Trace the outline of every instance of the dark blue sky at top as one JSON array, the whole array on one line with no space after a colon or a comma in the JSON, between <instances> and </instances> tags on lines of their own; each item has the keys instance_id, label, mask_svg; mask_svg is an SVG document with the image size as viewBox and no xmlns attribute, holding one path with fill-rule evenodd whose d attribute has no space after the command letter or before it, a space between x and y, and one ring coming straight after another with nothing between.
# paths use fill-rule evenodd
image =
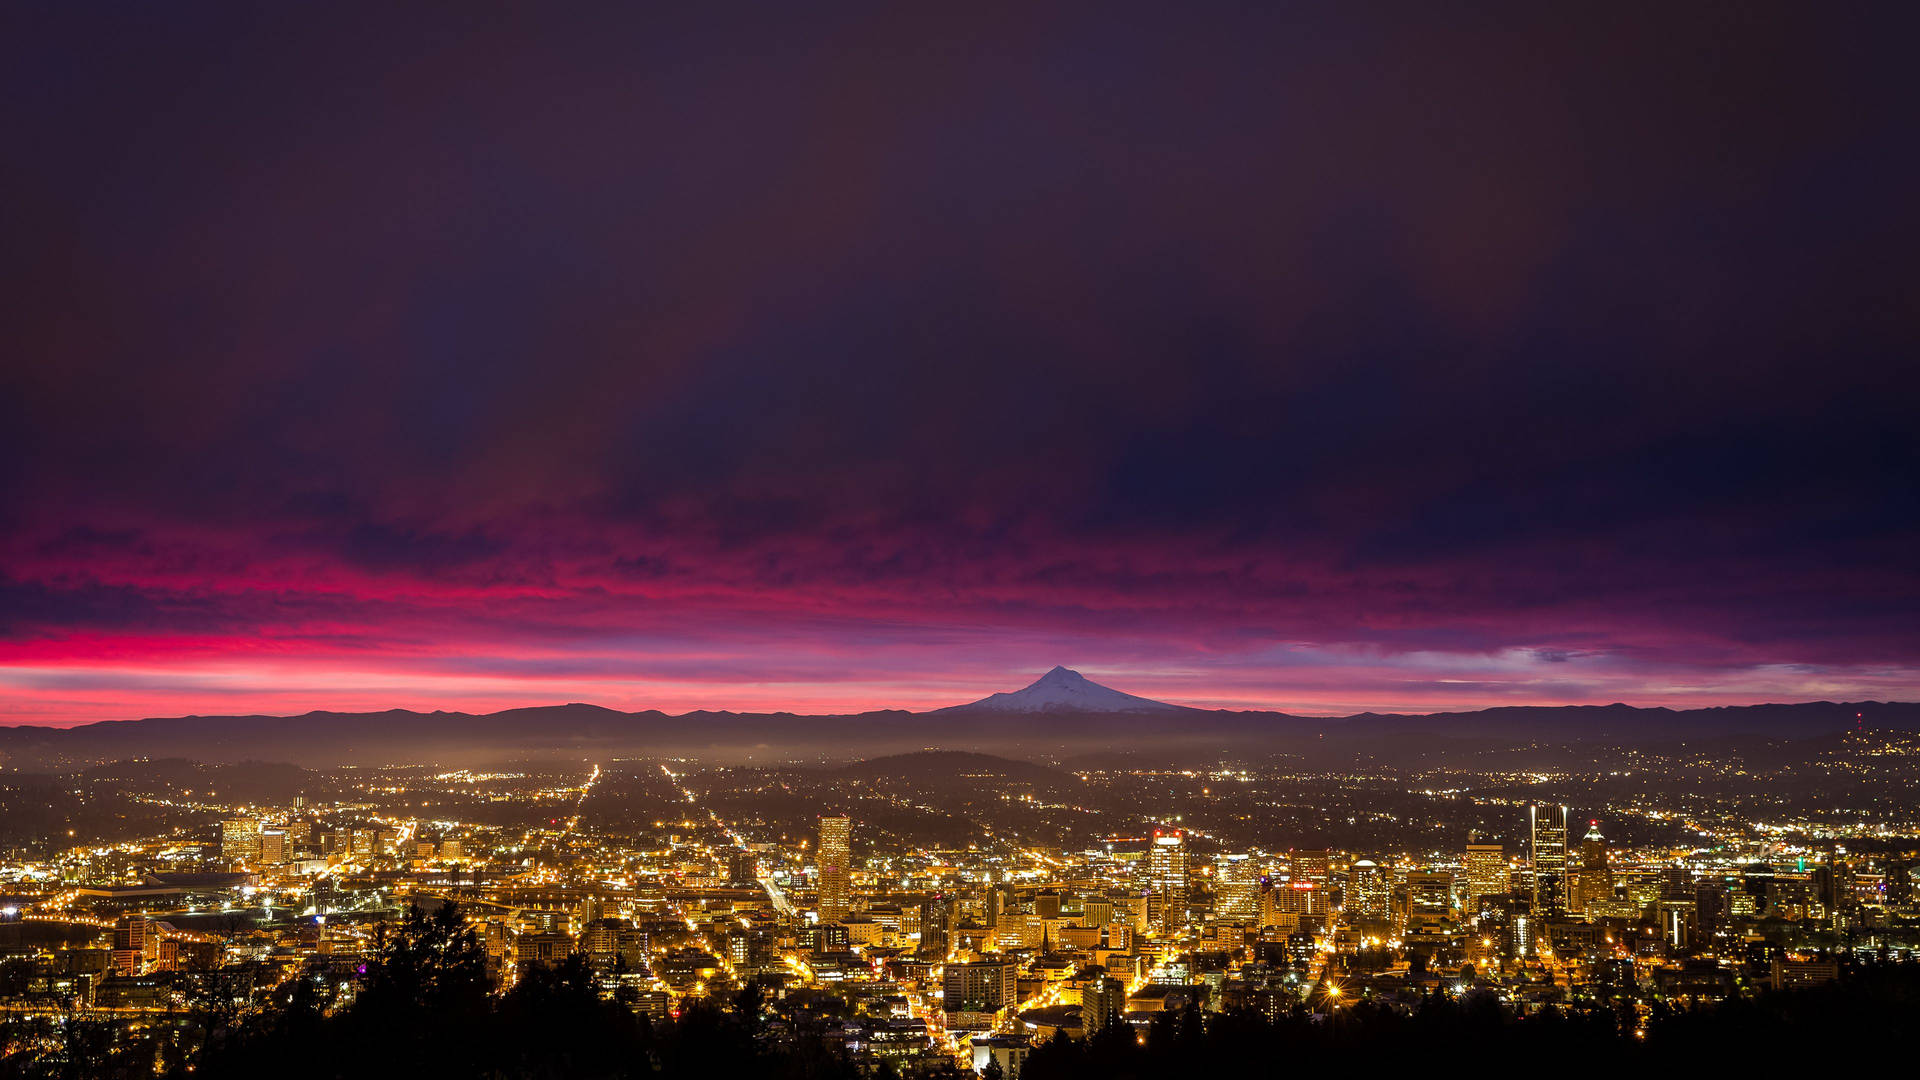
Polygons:
<instances>
[{"instance_id":1,"label":"dark blue sky at top","mask_svg":"<svg viewBox=\"0 0 1920 1080\"><path fill-rule=\"evenodd\" d=\"M0 364L0 665L28 721L105 717L157 703L266 702L260 641L314 699L519 701L631 676L684 703L762 702L735 683L840 705L955 696L1064 661L1162 697L1302 707L1912 693L1920 456L1912 14L1899 5L1086 5L523 9L15 4L0 24L7 352ZM577 682L467 691L435 679L494 661ZM152 668L201 680L153 691Z\"/></svg>"}]
</instances>

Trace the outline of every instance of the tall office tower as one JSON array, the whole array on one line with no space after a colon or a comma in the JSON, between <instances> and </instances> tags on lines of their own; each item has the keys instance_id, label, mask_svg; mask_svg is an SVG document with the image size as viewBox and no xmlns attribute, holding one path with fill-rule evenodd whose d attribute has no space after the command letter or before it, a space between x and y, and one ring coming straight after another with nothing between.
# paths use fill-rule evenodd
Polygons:
<instances>
[{"instance_id":1,"label":"tall office tower","mask_svg":"<svg viewBox=\"0 0 1920 1080\"><path fill-rule=\"evenodd\" d=\"M1281 909L1315 915L1327 913L1332 908L1333 890L1330 849L1297 849L1290 854L1289 863L1288 888L1292 891Z\"/></svg>"},{"instance_id":2,"label":"tall office tower","mask_svg":"<svg viewBox=\"0 0 1920 1080\"><path fill-rule=\"evenodd\" d=\"M1742 869L1742 890L1751 898L1750 903L1758 913L1765 913L1773 900L1773 884L1775 880L1775 870L1771 865L1757 862L1745 865Z\"/></svg>"},{"instance_id":3,"label":"tall office tower","mask_svg":"<svg viewBox=\"0 0 1920 1080\"><path fill-rule=\"evenodd\" d=\"M285 831L290 853L305 851L311 846L313 831L313 824L311 820L303 817L295 817L286 824Z\"/></svg>"},{"instance_id":4,"label":"tall office tower","mask_svg":"<svg viewBox=\"0 0 1920 1080\"><path fill-rule=\"evenodd\" d=\"M1892 859L1886 863L1885 892L1886 899L1889 903L1900 904L1911 903L1916 893L1914 885L1915 878L1913 863L1905 859Z\"/></svg>"},{"instance_id":5,"label":"tall office tower","mask_svg":"<svg viewBox=\"0 0 1920 1080\"><path fill-rule=\"evenodd\" d=\"M981 961L968 963L948 963L943 968L943 1008L953 1026L965 1026L980 1022L979 1018L991 1017L1018 1003L1017 993L1019 965L1013 962Z\"/></svg>"},{"instance_id":6,"label":"tall office tower","mask_svg":"<svg viewBox=\"0 0 1920 1080\"><path fill-rule=\"evenodd\" d=\"M1276 884L1269 882L1262 884L1259 893L1259 926L1264 930L1288 922L1297 926L1297 917L1283 906L1289 898L1290 889L1283 883Z\"/></svg>"},{"instance_id":7,"label":"tall office tower","mask_svg":"<svg viewBox=\"0 0 1920 1080\"><path fill-rule=\"evenodd\" d=\"M1727 880L1722 876L1717 875L1712 877L1704 877L1695 884L1695 909L1698 930L1704 938L1721 938L1727 933L1730 895Z\"/></svg>"},{"instance_id":8,"label":"tall office tower","mask_svg":"<svg viewBox=\"0 0 1920 1080\"><path fill-rule=\"evenodd\" d=\"M1384 916L1389 913L1392 885L1391 872L1373 861L1362 859L1353 863L1350 869L1344 903L1345 911L1365 916Z\"/></svg>"},{"instance_id":9,"label":"tall office tower","mask_svg":"<svg viewBox=\"0 0 1920 1080\"><path fill-rule=\"evenodd\" d=\"M152 940L156 930L156 924L143 914L122 915L116 922L114 933L114 949L119 950L127 950L144 953L151 951Z\"/></svg>"},{"instance_id":10,"label":"tall office tower","mask_svg":"<svg viewBox=\"0 0 1920 1080\"><path fill-rule=\"evenodd\" d=\"M603 918L586 923L579 940L579 949L595 966L596 970L602 970L611 963L618 950L619 933L624 922L616 918Z\"/></svg>"},{"instance_id":11,"label":"tall office tower","mask_svg":"<svg viewBox=\"0 0 1920 1080\"><path fill-rule=\"evenodd\" d=\"M1504 946L1507 955L1517 958L1534 956L1536 952L1536 940L1538 925L1535 919L1528 915L1516 914L1510 917L1506 925Z\"/></svg>"},{"instance_id":12,"label":"tall office tower","mask_svg":"<svg viewBox=\"0 0 1920 1080\"><path fill-rule=\"evenodd\" d=\"M1126 985L1119 980L1109 977L1099 977L1081 991L1081 1014L1083 1027L1089 1033L1098 1032L1112 1023L1124 1023L1127 993Z\"/></svg>"},{"instance_id":13,"label":"tall office tower","mask_svg":"<svg viewBox=\"0 0 1920 1080\"><path fill-rule=\"evenodd\" d=\"M587 896L575 907L574 914L577 925L584 926L599 920L607 915L610 909L609 905L602 898L595 896Z\"/></svg>"},{"instance_id":14,"label":"tall office tower","mask_svg":"<svg viewBox=\"0 0 1920 1080\"><path fill-rule=\"evenodd\" d=\"M1189 901L1189 878L1188 855L1183 836L1179 831L1164 832L1155 830L1149 868L1150 889L1160 902L1158 928L1162 933L1175 931L1186 924Z\"/></svg>"},{"instance_id":15,"label":"tall office tower","mask_svg":"<svg viewBox=\"0 0 1920 1080\"><path fill-rule=\"evenodd\" d=\"M1291 858L1291 876L1294 881L1306 880L1314 890L1326 891L1329 887L1331 874L1331 852L1325 848L1294 851Z\"/></svg>"},{"instance_id":16,"label":"tall office tower","mask_svg":"<svg viewBox=\"0 0 1920 1080\"><path fill-rule=\"evenodd\" d=\"M1274 881L1271 889L1267 891L1265 903L1271 912L1299 915L1324 915L1331 909L1331 889L1316 886L1312 881L1284 875Z\"/></svg>"},{"instance_id":17,"label":"tall office tower","mask_svg":"<svg viewBox=\"0 0 1920 1080\"><path fill-rule=\"evenodd\" d=\"M942 893L930 897L922 903L920 911L920 955L942 961L948 954L951 931L957 922L957 906L955 897Z\"/></svg>"},{"instance_id":18,"label":"tall office tower","mask_svg":"<svg viewBox=\"0 0 1920 1080\"><path fill-rule=\"evenodd\" d=\"M1008 913L1018 910L1018 904L1013 886L1003 883L992 885L986 898L986 925L990 927L997 926L999 920Z\"/></svg>"},{"instance_id":19,"label":"tall office tower","mask_svg":"<svg viewBox=\"0 0 1920 1080\"><path fill-rule=\"evenodd\" d=\"M851 911L850 854L851 819L846 816L823 817L820 822L817 864L819 872L819 918L822 923L839 922Z\"/></svg>"},{"instance_id":20,"label":"tall office tower","mask_svg":"<svg viewBox=\"0 0 1920 1080\"><path fill-rule=\"evenodd\" d=\"M1413 871L1406 875L1406 921L1408 925L1418 925L1445 919L1452 911L1454 876L1450 871Z\"/></svg>"},{"instance_id":21,"label":"tall office tower","mask_svg":"<svg viewBox=\"0 0 1920 1080\"><path fill-rule=\"evenodd\" d=\"M1533 912L1538 919L1566 911L1567 835L1568 808L1564 806L1545 806L1529 804L1529 814L1532 856Z\"/></svg>"},{"instance_id":22,"label":"tall office tower","mask_svg":"<svg viewBox=\"0 0 1920 1080\"><path fill-rule=\"evenodd\" d=\"M1839 856L1836 843L1828 839L1823 866L1814 869L1814 878L1821 891L1820 897L1830 917L1840 912L1850 910L1855 906L1854 897L1855 872L1853 867Z\"/></svg>"},{"instance_id":23,"label":"tall office tower","mask_svg":"<svg viewBox=\"0 0 1920 1080\"><path fill-rule=\"evenodd\" d=\"M1506 895L1510 890L1508 866L1503 842L1475 831L1469 833L1465 857L1465 869L1467 881L1467 910L1469 914L1477 914L1482 897Z\"/></svg>"},{"instance_id":24,"label":"tall office tower","mask_svg":"<svg viewBox=\"0 0 1920 1080\"><path fill-rule=\"evenodd\" d=\"M221 824L221 857L229 862L238 861L254 862L259 859L261 829L259 819L242 817L225 819Z\"/></svg>"},{"instance_id":25,"label":"tall office tower","mask_svg":"<svg viewBox=\"0 0 1920 1080\"><path fill-rule=\"evenodd\" d=\"M730 886L739 887L751 887L757 884L759 869L757 857L754 852L744 849L735 849L728 854L728 878Z\"/></svg>"},{"instance_id":26,"label":"tall office tower","mask_svg":"<svg viewBox=\"0 0 1920 1080\"><path fill-rule=\"evenodd\" d=\"M1694 946L1698 933L1697 910L1697 901L1690 897L1664 897L1658 901L1655 908L1662 935L1668 947L1673 950L1686 951Z\"/></svg>"},{"instance_id":27,"label":"tall office tower","mask_svg":"<svg viewBox=\"0 0 1920 1080\"><path fill-rule=\"evenodd\" d=\"M1218 919L1229 922L1252 923L1260 917L1260 878L1258 864L1247 854L1221 856L1216 862L1215 914Z\"/></svg>"},{"instance_id":28,"label":"tall office tower","mask_svg":"<svg viewBox=\"0 0 1920 1080\"><path fill-rule=\"evenodd\" d=\"M157 958L159 941L156 924L143 914L130 914L119 917L115 927L111 960L117 970L124 974L138 974L150 960Z\"/></svg>"},{"instance_id":29,"label":"tall office tower","mask_svg":"<svg viewBox=\"0 0 1920 1080\"><path fill-rule=\"evenodd\" d=\"M1580 913L1592 913L1596 905L1612 899L1613 885L1609 861L1607 841L1598 828L1597 820L1590 820L1589 827L1580 844L1579 857L1570 909Z\"/></svg>"},{"instance_id":30,"label":"tall office tower","mask_svg":"<svg viewBox=\"0 0 1920 1080\"><path fill-rule=\"evenodd\" d=\"M1695 880L1692 871L1684 867L1669 867L1661 870L1659 874L1658 896L1663 899L1691 899L1695 894Z\"/></svg>"},{"instance_id":31,"label":"tall office tower","mask_svg":"<svg viewBox=\"0 0 1920 1080\"><path fill-rule=\"evenodd\" d=\"M284 864L287 860L286 832L276 829L261 830L259 837L259 863L267 866Z\"/></svg>"}]
</instances>

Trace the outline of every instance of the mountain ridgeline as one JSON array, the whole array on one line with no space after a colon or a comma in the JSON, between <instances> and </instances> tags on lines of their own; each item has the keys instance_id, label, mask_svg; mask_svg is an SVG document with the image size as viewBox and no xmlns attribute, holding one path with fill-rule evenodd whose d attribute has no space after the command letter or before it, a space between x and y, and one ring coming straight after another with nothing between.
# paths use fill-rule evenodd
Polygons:
<instances>
[{"instance_id":1,"label":"mountain ridgeline","mask_svg":"<svg viewBox=\"0 0 1920 1080\"><path fill-rule=\"evenodd\" d=\"M1817 702L1678 710L1624 705L1500 708L1419 715L1366 713L1330 719L1259 711L1202 710L1129 695L1058 666L1021 690L922 713L893 710L827 716L703 711L672 715L655 710L627 713L588 704L519 708L484 714L395 710L372 713L314 712L297 716L193 716L105 722L65 729L0 727L0 765L31 768L143 757L183 757L206 762L277 761L306 765L417 763L459 764L513 758L677 754L726 761L840 760L937 748L1041 758L1109 752L1136 752L1199 760L1222 754L1287 754L1310 758L1405 760L1542 744L1668 745L1692 740L1799 741L1865 728L1920 731L1920 703Z\"/></svg>"}]
</instances>

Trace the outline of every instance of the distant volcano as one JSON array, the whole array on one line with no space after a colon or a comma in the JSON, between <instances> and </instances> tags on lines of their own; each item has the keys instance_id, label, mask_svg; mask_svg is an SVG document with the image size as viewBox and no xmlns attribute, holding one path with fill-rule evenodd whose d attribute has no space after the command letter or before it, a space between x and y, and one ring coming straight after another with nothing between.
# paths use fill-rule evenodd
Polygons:
<instances>
[{"instance_id":1,"label":"distant volcano","mask_svg":"<svg viewBox=\"0 0 1920 1080\"><path fill-rule=\"evenodd\" d=\"M932 711L978 710L1017 713L1075 712L1083 713L1184 711L1184 707L1127 694L1093 682L1074 670L1056 666L1027 687L1013 692L997 693L977 701Z\"/></svg>"}]
</instances>

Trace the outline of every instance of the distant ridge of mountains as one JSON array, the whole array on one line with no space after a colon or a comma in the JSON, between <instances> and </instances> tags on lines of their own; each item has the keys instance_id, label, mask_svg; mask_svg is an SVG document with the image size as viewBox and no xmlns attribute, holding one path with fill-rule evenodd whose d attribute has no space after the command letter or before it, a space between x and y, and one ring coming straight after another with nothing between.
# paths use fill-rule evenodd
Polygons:
<instances>
[{"instance_id":1,"label":"distant ridge of mountains","mask_svg":"<svg viewBox=\"0 0 1920 1080\"><path fill-rule=\"evenodd\" d=\"M142 757L185 757L207 762L278 761L305 765L472 762L525 757L645 756L671 753L744 761L866 757L926 749L1035 753L1121 751L1405 755L1541 743L1602 742L1642 745L1725 738L1806 739L1859 728L1920 731L1920 703L1820 702L1680 709L1626 706L1513 706L1420 715L1365 713L1336 718L1302 717L1278 712L1205 710L1154 701L1104 687L1067 668L1055 668L1024 689L924 713L890 710L828 716L710 711L671 715L655 710L628 713L584 703L512 709L486 714L397 710L368 713L314 712L298 716L192 716L104 722L72 728L0 727L0 765L26 768Z\"/></svg>"}]
</instances>

